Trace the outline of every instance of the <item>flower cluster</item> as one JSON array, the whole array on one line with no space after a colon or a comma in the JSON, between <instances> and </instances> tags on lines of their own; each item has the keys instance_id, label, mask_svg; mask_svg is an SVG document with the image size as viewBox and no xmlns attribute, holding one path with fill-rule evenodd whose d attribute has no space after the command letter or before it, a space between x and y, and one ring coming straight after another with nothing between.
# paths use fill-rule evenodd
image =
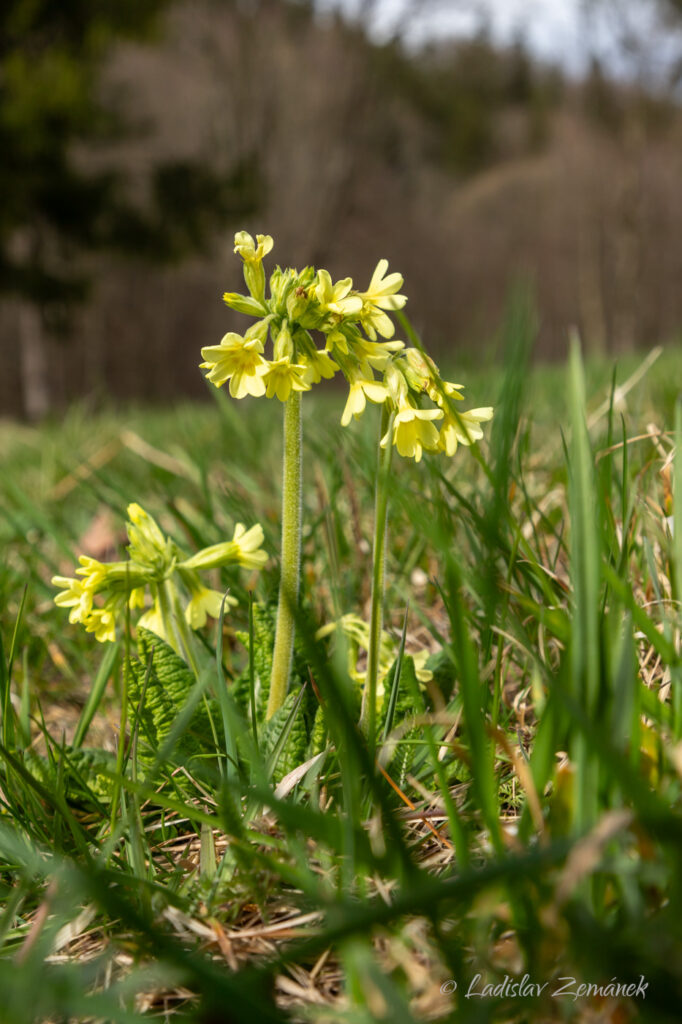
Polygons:
<instances>
[{"instance_id":1,"label":"flower cluster","mask_svg":"<svg viewBox=\"0 0 682 1024\"><path fill-rule=\"evenodd\" d=\"M237 564L250 569L261 569L268 558L262 549L263 531L259 523L248 530L241 524L237 524L232 540L206 548L188 557L173 540L165 536L154 519L136 503L128 505L128 561L103 563L87 556L80 556L75 578L55 576L51 582L61 590L54 599L57 605L70 608L69 618L72 623L79 622L101 642L115 640L117 625L125 615L126 608L145 608L148 592L151 597L151 606L138 622L172 642L172 631L169 626L184 597L184 619L190 627L197 629L205 625L207 616L219 617L224 594L203 585L198 572L230 564ZM228 597L226 603L235 604L235 599Z\"/></svg>"},{"instance_id":2,"label":"flower cluster","mask_svg":"<svg viewBox=\"0 0 682 1024\"><path fill-rule=\"evenodd\" d=\"M347 642L348 671L349 677L360 687L365 686L367 666L366 658L360 655L360 651L368 652L370 640L370 632L368 624L358 616L351 613L343 615L337 622L327 623L316 632L316 639L322 639L333 634L340 629ZM385 680L396 659L399 648L399 641L386 631L382 629L380 636L378 671L376 697L378 702L383 701ZM430 652L423 650L412 653L417 681L425 683L433 679L433 672L425 666Z\"/></svg>"},{"instance_id":3,"label":"flower cluster","mask_svg":"<svg viewBox=\"0 0 682 1024\"><path fill-rule=\"evenodd\" d=\"M408 299L400 291L404 278L398 273L388 273L388 260L380 260L365 291L356 290L350 277L334 283L327 270L307 267L300 271L276 267L269 280L269 298L267 294L263 259L273 248L272 236L258 235L255 240L243 230L235 235L235 251L242 257L248 294L226 293L223 300L234 310L257 318L244 335L228 332L219 344L201 349L208 380L218 387L228 382L230 394L235 398L267 396L285 402L293 391L308 391L312 385L341 371L350 387L341 422L345 426L363 413L367 401L385 405L393 415L391 432L381 443L385 445L392 439L400 454L420 460L423 450L441 450L452 456L460 443L468 445L483 436L479 424L493 417L491 407L456 413L451 400L461 398L461 386L442 381L434 363L419 351L394 338L395 326L389 314L402 309ZM272 358L265 358L265 347L269 337L272 345ZM324 337L324 347L317 347L316 334ZM426 398L434 405L424 408Z\"/></svg>"}]
</instances>

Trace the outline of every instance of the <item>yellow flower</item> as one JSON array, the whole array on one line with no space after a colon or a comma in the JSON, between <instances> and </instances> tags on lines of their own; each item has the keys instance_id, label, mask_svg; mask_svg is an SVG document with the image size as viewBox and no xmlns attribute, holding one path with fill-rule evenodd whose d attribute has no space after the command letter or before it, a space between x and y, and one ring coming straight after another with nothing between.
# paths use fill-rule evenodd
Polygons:
<instances>
[{"instance_id":1,"label":"yellow flower","mask_svg":"<svg viewBox=\"0 0 682 1024\"><path fill-rule=\"evenodd\" d=\"M154 633L161 638L172 645L172 638L167 633L163 617L157 602L144 614L140 618L137 625Z\"/></svg>"},{"instance_id":2,"label":"yellow flower","mask_svg":"<svg viewBox=\"0 0 682 1024\"><path fill-rule=\"evenodd\" d=\"M237 600L229 595L225 596L218 591L201 586L193 591L192 597L185 610L185 619L193 630L204 628L208 616L219 619L224 599L226 608L237 605Z\"/></svg>"},{"instance_id":3,"label":"yellow flower","mask_svg":"<svg viewBox=\"0 0 682 1024\"><path fill-rule=\"evenodd\" d=\"M392 361L387 364L384 374L384 382L390 399L394 407L399 407L406 403L409 387L405 375L395 362Z\"/></svg>"},{"instance_id":4,"label":"yellow flower","mask_svg":"<svg viewBox=\"0 0 682 1024\"><path fill-rule=\"evenodd\" d=\"M79 568L75 570L77 575L85 577L83 582L85 587L92 593L96 592L104 582L106 578L108 570L106 565L89 556L81 555L79 558ZM112 563L119 565L123 563Z\"/></svg>"},{"instance_id":5,"label":"yellow flower","mask_svg":"<svg viewBox=\"0 0 682 1024\"><path fill-rule=\"evenodd\" d=\"M349 612L337 621L326 624L317 630L314 639L322 639L340 629L350 642L348 649L348 671L351 678L361 685L366 682L366 659L362 669L358 669L358 647L367 652L369 645L369 626L363 619ZM399 642L384 629L380 632L377 696L378 701L383 700L385 679L396 658ZM433 672L425 667L430 653L425 651L411 652L418 681L424 683L433 679Z\"/></svg>"},{"instance_id":6,"label":"yellow flower","mask_svg":"<svg viewBox=\"0 0 682 1024\"><path fill-rule=\"evenodd\" d=\"M51 581L53 586L59 587L63 590L55 596L54 602L57 606L70 608L69 619L70 623L83 622L91 612L93 592L82 580L74 578L68 578L60 576L54 576Z\"/></svg>"},{"instance_id":7,"label":"yellow flower","mask_svg":"<svg viewBox=\"0 0 682 1024\"><path fill-rule=\"evenodd\" d=\"M257 235L257 246L251 235L244 231L240 231L235 236L235 246L234 251L239 254L244 262L243 270L245 282L253 299L262 305L265 297L265 274L262 262L265 255L270 252L274 244L271 235Z\"/></svg>"},{"instance_id":8,"label":"yellow flower","mask_svg":"<svg viewBox=\"0 0 682 1024\"><path fill-rule=\"evenodd\" d=\"M395 332L395 325L388 315L378 307L367 302L363 307L360 319L363 327L370 339L376 340L378 334L385 338L391 338Z\"/></svg>"},{"instance_id":9,"label":"yellow flower","mask_svg":"<svg viewBox=\"0 0 682 1024\"><path fill-rule=\"evenodd\" d=\"M387 259L382 259L378 263L367 290L361 294L362 301L361 322L368 336L374 341L378 334L385 338L391 338L396 330L392 321L385 311L395 311L401 309L405 304L407 300L406 296L397 293L403 282L403 277L398 273L393 273L385 277L388 264Z\"/></svg>"},{"instance_id":10,"label":"yellow flower","mask_svg":"<svg viewBox=\"0 0 682 1024\"><path fill-rule=\"evenodd\" d=\"M447 414L447 402L443 400L443 395L450 399L458 401L464 401L464 396L460 393L464 386L445 381L437 382L433 381L427 385L427 391L430 398L440 406Z\"/></svg>"},{"instance_id":11,"label":"yellow flower","mask_svg":"<svg viewBox=\"0 0 682 1024\"><path fill-rule=\"evenodd\" d=\"M318 273L318 282L314 294L323 311L330 312L345 317L360 313L363 307L363 299L357 295L349 295L352 288L352 279L348 277L334 284L327 270L321 269Z\"/></svg>"},{"instance_id":12,"label":"yellow flower","mask_svg":"<svg viewBox=\"0 0 682 1024\"><path fill-rule=\"evenodd\" d=\"M459 444L470 445L484 436L479 424L493 418L493 407L484 407L478 409L470 410L459 415L446 411L444 422L440 431L438 447L450 456L454 455Z\"/></svg>"},{"instance_id":13,"label":"yellow flower","mask_svg":"<svg viewBox=\"0 0 682 1024\"><path fill-rule=\"evenodd\" d=\"M348 398L341 419L341 425L347 426L354 415L357 419L363 412L366 406L366 398L377 404L383 403L388 395L387 388L372 377L364 376L358 371L349 371L350 388Z\"/></svg>"},{"instance_id":14,"label":"yellow flower","mask_svg":"<svg viewBox=\"0 0 682 1024\"><path fill-rule=\"evenodd\" d=\"M261 569L267 561L268 556L265 551L260 550L264 540L263 528L260 524L256 524L248 530L240 523L236 523L233 539L233 543L239 547L238 560L239 564L246 568L255 569Z\"/></svg>"},{"instance_id":15,"label":"yellow flower","mask_svg":"<svg viewBox=\"0 0 682 1024\"><path fill-rule=\"evenodd\" d=\"M272 236L259 234L258 233L255 244L253 237L245 231L240 231L235 234L235 241L234 252L239 254L245 262L259 262L272 250L274 243Z\"/></svg>"},{"instance_id":16,"label":"yellow flower","mask_svg":"<svg viewBox=\"0 0 682 1024\"><path fill-rule=\"evenodd\" d=\"M262 357L263 345L259 338L255 337L249 340L231 332L224 337L219 345L202 348L201 353L204 360L200 367L210 369L206 378L218 388L230 380L229 390L232 397L240 399L248 395L259 397L265 394L264 376L268 368L267 361Z\"/></svg>"},{"instance_id":17,"label":"yellow flower","mask_svg":"<svg viewBox=\"0 0 682 1024\"><path fill-rule=\"evenodd\" d=\"M406 457L414 457L417 463L421 460L423 449L434 450L438 447L439 435L438 430L432 421L443 416L442 410L438 409L421 410L409 405L403 405L400 409L395 418L393 426L393 442L396 446L400 455ZM381 446L386 447L390 440L388 431L381 440Z\"/></svg>"},{"instance_id":18,"label":"yellow flower","mask_svg":"<svg viewBox=\"0 0 682 1024\"><path fill-rule=\"evenodd\" d=\"M176 646L178 637L168 635L172 630L164 618L160 597L161 587L178 600L188 592L189 600L185 612L186 621L195 628L205 625L207 614L217 617L222 600L221 594L202 585L197 571L235 563L249 569L261 569L267 560L267 555L262 549L264 534L259 523L247 530L242 523L236 524L232 540L206 548L181 562L182 555L173 540L165 536L154 519L135 502L128 506L129 561L103 563L82 555L75 579L56 575L51 582L61 590L55 597L56 605L70 609L70 622L79 622L100 641L114 640L116 623L125 613L126 604L131 608L144 608L146 590L151 592L153 605L142 617L139 622ZM229 596L225 604L232 605L238 602Z\"/></svg>"},{"instance_id":19,"label":"yellow flower","mask_svg":"<svg viewBox=\"0 0 682 1024\"><path fill-rule=\"evenodd\" d=\"M145 586L141 586L131 590L129 601L129 607L132 609L138 608L139 609L144 608L145 604Z\"/></svg>"},{"instance_id":20,"label":"yellow flower","mask_svg":"<svg viewBox=\"0 0 682 1024\"><path fill-rule=\"evenodd\" d=\"M107 608L102 609L93 609L84 623L87 632L94 633L97 641L101 642L114 641L116 636L115 625L115 616L114 612Z\"/></svg>"},{"instance_id":21,"label":"yellow flower","mask_svg":"<svg viewBox=\"0 0 682 1024\"><path fill-rule=\"evenodd\" d=\"M304 376L306 366L292 363L285 357L270 363L263 378L267 386L266 394L269 399L275 396L282 402L287 401L292 390L297 391L310 390L310 384L306 383Z\"/></svg>"},{"instance_id":22,"label":"yellow flower","mask_svg":"<svg viewBox=\"0 0 682 1024\"><path fill-rule=\"evenodd\" d=\"M127 530L130 543L128 549L131 563L118 563L124 578L122 582L136 585L134 579L128 579L134 564L138 563L143 567L141 584L151 575L162 580L171 571L175 561L175 549L171 541L165 536L152 516L136 503L130 503L127 508L128 521ZM110 582L114 577L116 563L102 566Z\"/></svg>"},{"instance_id":23,"label":"yellow flower","mask_svg":"<svg viewBox=\"0 0 682 1024\"><path fill-rule=\"evenodd\" d=\"M392 354L402 350L404 343L398 340L379 342L359 338L353 345L353 352L358 358L367 363L377 370L384 370Z\"/></svg>"},{"instance_id":24,"label":"yellow flower","mask_svg":"<svg viewBox=\"0 0 682 1024\"><path fill-rule=\"evenodd\" d=\"M336 348L343 354L348 354L348 340L341 330L336 329L330 332L327 336L325 347L325 351L329 351Z\"/></svg>"},{"instance_id":25,"label":"yellow flower","mask_svg":"<svg viewBox=\"0 0 682 1024\"><path fill-rule=\"evenodd\" d=\"M363 300L385 310L394 311L402 309L407 301L407 296L398 293L404 282L403 276L396 272L385 277L388 266L388 260L382 259L378 262L366 292L361 293Z\"/></svg>"},{"instance_id":26,"label":"yellow flower","mask_svg":"<svg viewBox=\"0 0 682 1024\"><path fill-rule=\"evenodd\" d=\"M190 570L197 571L215 568L229 564L236 563L251 569L261 569L269 557L261 548L264 538L263 530L261 524L256 524L247 531L243 524L237 523L235 527L232 541L221 542L203 549L178 564L180 571Z\"/></svg>"},{"instance_id":27,"label":"yellow flower","mask_svg":"<svg viewBox=\"0 0 682 1024\"><path fill-rule=\"evenodd\" d=\"M339 368L326 351L314 350L306 353L302 356L303 363L305 367L303 378L307 384L318 383L322 378L331 379Z\"/></svg>"}]
</instances>

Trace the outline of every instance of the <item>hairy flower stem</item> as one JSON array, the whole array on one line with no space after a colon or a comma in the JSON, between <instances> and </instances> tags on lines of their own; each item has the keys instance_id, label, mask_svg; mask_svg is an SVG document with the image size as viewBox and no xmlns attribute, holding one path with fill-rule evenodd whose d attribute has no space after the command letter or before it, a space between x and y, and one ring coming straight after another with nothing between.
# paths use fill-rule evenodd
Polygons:
<instances>
[{"instance_id":1,"label":"hairy flower stem","mask_svg":"<svg viewBox=\"0 0 682 1024\"><path fill-rule=\"evenodd\" d=\"M388 441L385 448L378 447L376 484L372 582L367 670L361 710L360 726L368 741L370 752L373 756L376 737L376 701L384 592L385 558L390 473L393 447L392 436L395 413L388 411L385 404L382 409L381 428L379 442L388 433Z\"/></svg>"},{"instance_id":2,"label":"hairy flower stem","mask_svg":"<svg viewBox=\"0 0 682 1024\"><path fill-rule=\"evenodd\" d=\"M292 664L295 627L295 609L298 601L300 570L302 503L302 434L301 393L293 390L284 407L284 432L281 563L281 573L270 689L266 715L267 720L283 705L286 696Z\"/></svg>"}]
</instances>

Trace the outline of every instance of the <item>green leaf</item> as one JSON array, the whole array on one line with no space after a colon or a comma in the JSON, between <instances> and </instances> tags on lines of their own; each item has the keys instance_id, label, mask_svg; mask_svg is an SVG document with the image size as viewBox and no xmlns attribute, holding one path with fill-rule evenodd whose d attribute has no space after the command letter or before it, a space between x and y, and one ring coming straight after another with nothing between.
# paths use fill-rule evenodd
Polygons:
<instances>
[{"instance_id":1,"label":"green leaf","mask_svg":"<svg viewBox=\"0 0 682 1024\"><path fill-rule=\"evenodd\" d=\"M138 646L142 661L132 661L132 672L129 695L133 706L137 706L140 719L140 739L148 749L140 753L141 761L149 761L170 734L177 717L186 706L196 681L190 668L164 640L147 630L140 628L138 632ZM184 732L177 747L184 756L198 753L204 744L213 750L209 714L204 704L199 704L191 718L188 729ZM150 656L152 668L144 690L148 663Z\"/></svg>"},{"instance_id":2,"label":"green leaf","mask_svg":"<svg viewBox=\"0 0 682 1024\"><path fill-rule=\"evenodd\" d=\"M423 708L416 703L415 696L419 689L419 683L416 676L414 661L411 655L404 655L393 663L384 682L384 697L379 718L379 727L386 738L391 729L402 722L422 712ZM410 768L416 750L410 742L400 742L388 766L390 774L401 787ZM410 740L420 732L415 726L403 735L403 740ZM399 680L396 684L395 677L399 670Z\"/></svg>"},{"instance_id":3,"label":"green leaf","mask_svg":"<svg viewBox=\"0 0 682 1024\"><path fill-rule=\"evenodd\" d=\"M271 779L276 783L304 761L308 742L308 733L301 705L305 695L299 689L290 691L281 707L264 726L261 736L261 752L267 760Z\"/></svg>"},{"instance_id":4,"label":"green leaf","mask_svg":"<svg viewBox=\"0 0 682 1024\"><path fill-rule=\"evenodd\" d=\"M253 649L252 651L248 632L238 631L236 635L248 651L256 675L257 715L260 722L264 719L269 693L275 632L276 608L258 602L253 604ZM243 710L247 712L250 698L250 676L248 671L236 680L233 693Z\"/></svg>"}]
</instances>

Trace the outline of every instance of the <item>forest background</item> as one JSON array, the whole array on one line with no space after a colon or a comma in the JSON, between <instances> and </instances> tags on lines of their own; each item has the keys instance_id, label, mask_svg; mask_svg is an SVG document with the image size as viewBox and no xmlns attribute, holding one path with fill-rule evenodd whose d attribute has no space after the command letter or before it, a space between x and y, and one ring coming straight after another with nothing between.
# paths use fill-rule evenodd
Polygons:
<instances>
[{"instance_id":1,"label":"forest background","mask_svg":"<svg viewBox=\"0 0 682 1024\"><path fill-rule=\"evenodd\" d=\"M503 47L484 22L466 39L432 39L418 47L408 45L410 24L429 4L406 4L390 35L379 40L368 31L372 3L352 17L291 0L160 0L143 5L117 0L100 3L96 18L80 0L55 4L10 0L0 16L0 194L0 414L38 419L79 397L160 400L205 393L195 354L234 326L220 295L239 286L239 269L231 255L234 229L270 232L285 263L322 265L363 282L381 256L405 276L412 321L444 365L494 359L506 297L519 276L532 281L539 315L535 355L562 358L571 329L577 329L588 353L614 353L679 339L682 322L682 115L680 104L682 46L659 74L656 45L679 38L682 10L676 0L604 0L585 5L584 74L538 60L520 34ZM610 8L614 46L625 59L605 61L590 43L590 8ZM629 14L646 6L655 13L659 34L643 37L630 29Z\"/></svg>"}]
</instances>

